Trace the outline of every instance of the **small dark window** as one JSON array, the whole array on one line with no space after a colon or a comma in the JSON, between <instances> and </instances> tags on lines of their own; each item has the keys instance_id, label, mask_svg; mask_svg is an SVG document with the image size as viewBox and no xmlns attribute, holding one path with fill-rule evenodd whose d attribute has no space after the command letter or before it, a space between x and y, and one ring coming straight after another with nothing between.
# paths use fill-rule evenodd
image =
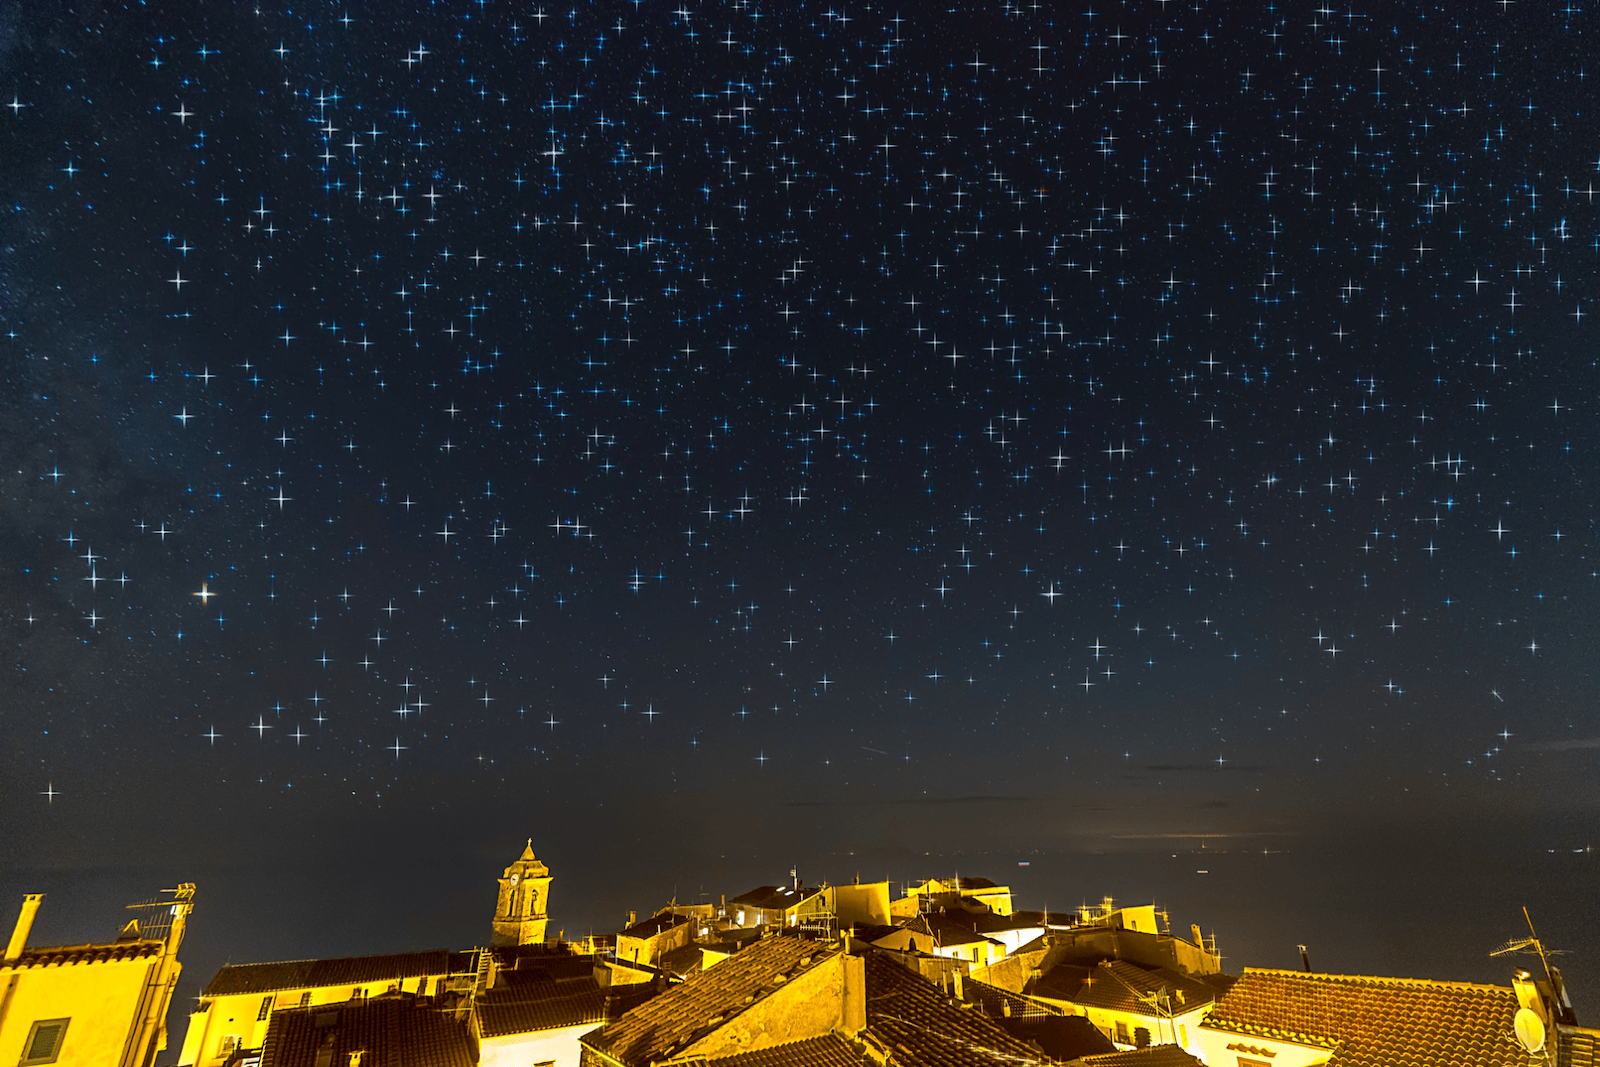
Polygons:
<instances>
[{"instance_id":1,"label":"small dark window","mask_svg":"<svg viewBox=\"0 0 1600 1067\"><path fill-rule=\"evenodd\" d=\"M311 991L306 991L301 994L299 1005L301 1007L309 1006L311 999Z\"/></svg>"},{"instance_id":2,"label":"small dark window","mask_svg":"<svg viewBox=\"0 0 1600 1067\"><path fill-rule=\"evenodd\" d=\"M19 1067L53 1063L58 1060L70 1018L34 1021L25 1041Z\"/></svg>"},{"instance_id":3,"label":"small dark window","mask_svg":"<svg viewBox=\"0 0 1600 1067\"><path fill-rule=\"evenodd\" d=\"M1129 1031L1126 1022L1120 1020L1115 1023L1116 1033L1116 1041L1124 1045L1131 1044Z\"/></svg>"},{"instance_id":4,"label":"small dark window","mask_svg":"<svg viewBox=\"0 0 1600 1067\"><path fill-rule=\"evenodd\" d=\"M265 1021L269 1016L273 1006L273 995L269 995L263 998L258 1012L257 1021Z\"/></svg>"}]
</instances>

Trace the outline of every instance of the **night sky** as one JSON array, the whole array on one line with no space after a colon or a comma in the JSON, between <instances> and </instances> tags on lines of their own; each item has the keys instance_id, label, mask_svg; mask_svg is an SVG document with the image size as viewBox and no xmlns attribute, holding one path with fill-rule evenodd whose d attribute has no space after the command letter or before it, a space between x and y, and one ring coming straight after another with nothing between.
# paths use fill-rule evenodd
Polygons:
<instances>
[{"instance_id":1,"label":"night sky","mask_svg":"<svg viewBox=\"0 0 1600 1067\"><path fill-rule=\"evenodd\" d=\"M35 941L109 938L126 903L184 879L199 883L183 996L222 962L468 945L486 940L495 878L529 837L555 874L552 932L614 931L623 912L780 881L983 874L1016 886L1022 907L1150 898L1218 933L1227 968L1296 965L1304 941L1319 969L1506 982L1511 964L1486 952L1521 932L1524 903L1563 958L1581 1017L1597 999L1596 865L1596 427L1600 161L1593 12L1573 3L795 3L83 4L71 9L0 3L0 479L0 626L10 653L0 714L0 905L46 891Z\"/></svg>"}]
</instances>

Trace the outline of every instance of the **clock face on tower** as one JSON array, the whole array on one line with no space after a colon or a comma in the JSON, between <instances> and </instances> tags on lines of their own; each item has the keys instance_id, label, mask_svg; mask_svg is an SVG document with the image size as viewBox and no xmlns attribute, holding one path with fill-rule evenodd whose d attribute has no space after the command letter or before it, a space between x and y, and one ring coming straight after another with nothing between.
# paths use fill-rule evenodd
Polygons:
<instances>
[{"instance_id":1,"label":"clock face on tower","mask_svg":"<svg viewBox=\"0 0 1600 1067\"><path fill-rule=\"evenodd\" d=\"M510 875L510 884L515 887L520 881L520 874L514 873Z\"/></svg>"}]
</instances>

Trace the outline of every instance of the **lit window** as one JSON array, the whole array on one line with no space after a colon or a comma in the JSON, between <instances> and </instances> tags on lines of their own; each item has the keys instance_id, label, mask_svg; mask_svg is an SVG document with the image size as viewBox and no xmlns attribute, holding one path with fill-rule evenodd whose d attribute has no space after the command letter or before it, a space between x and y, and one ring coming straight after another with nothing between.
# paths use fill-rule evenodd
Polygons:
<instances>
[{"instance_id":1,"label":"lit window","mask_svg":"<svg viewBox=\"0 0 1600 1067\"><path fill-rule=\"evenodd\" d=\"M23 1046L23 1053L19 1067L29 1067L33 1065L54 1063L58 1059L70 1018L34 1021Z\"/></svg>"}]
</instances>

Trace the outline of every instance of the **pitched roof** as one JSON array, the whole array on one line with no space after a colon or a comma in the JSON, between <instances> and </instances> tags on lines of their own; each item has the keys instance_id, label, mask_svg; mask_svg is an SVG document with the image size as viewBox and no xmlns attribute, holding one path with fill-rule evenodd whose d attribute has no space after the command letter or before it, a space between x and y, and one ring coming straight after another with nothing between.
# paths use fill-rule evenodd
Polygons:
<instances>
[{"instance_id":1,"label":"pitched roof","mask_svg":"<svg viewBox=\"0 0 1600 1067\"><path fill-rule=\"evenodd\" d=\"M1202 1024L1207 1029L1337 1050L1329 1061L1330 1067L1398 1067L1447 1063L1457 1067L1493 1067L1534 1063L1514 1037L1513 1018L1519 1006L1515 991L1508 987L1415 979L1333 975L1281 970L1248 968Z\"/></svg>"},{"instance_id":2,"label":"pitched roof","mask_svg":"<svg viewBox=\"0 0 1600 1067\"><path fill-rule=\"evenodd\" d=\"M1179 1015L1215 1000L1215 990L1211 985L1164 968L1147 968L1119 960L1103 962L1093 967L1066 963L1058 964L1040 977L1031 991L1040 996L1105 1009L1143 1015L1155 1015L1157 1010L1150 1002L1139 1000L1140 996L1165 989L1169 994L1171 1011Z\"/></svg>"},{"instance_id":3,"label":"pitched roof","mask_svg":"<svg viewBox=\"0 0 1600 1067\"><path fill-rule=\"evenodd\" d=\"M867 995L867 1032L891 1052L898 1067L968 1067L975 1062L1043 1063L1039 1050L1011 1036L979 1012L957 1006L928 981L876 952L865 956Z\"/></svg>"},{"instance_id":4,"label":"pitched roof","mask_svg":"<svg viewBox=\"0 0 1600 1067\"><path fill-rule=\"evenodd\" d=\"M703 969L703 955L700 944L690 942L663 954L658 961L659 969L679 977L684 977L697 973Z\"/></svg>"},{"instance_id":5,"label":"pitched roof","mask_svg":"<svg viewBox=\"0 0 1600 1067\"><path fill-rule=\"evenodd\" d=\"M1097 1029L1085 1015L1052 1015L1044 1017L1013 1017L994 1020L1013 1036L1038 1046L1049 1057L1059 1062L1085 1056L1112 1052L1117 1047Z\"/></svg>"},{"instance_id":6,"label":"pitched roof","mask_svg":"<svg viewBox=\"0 0 1600 1067\"><path fill-rule=\"evenodd\" d=\"M994 940L975 930L972 925L954 920L943 914L935 914L922 917L925 923L937 939L941 947L951 947L960 945L993 941Z\"/></svg>"},{"instance_id":7,"label":"pitched roof","mask_svg":"<svg viewBox=\"0 0 1600 1067\"><path fill-rule=\"evenodd\" d=\"M620 932L617 936L646 939L662 932L689 923L689 918L668 912L664 912L636 922Z\"/></svg>"},{"instance_id":8,"label":"pitched roof","mask_svg":"<svg viewBox=\"0 0 1600 1067\"><path fill-rule=\"evenodd\" d=\"M1158 1045L1142 1049L1087 1056L1078 1061L1086 1067L1203 1067L1203 1062L1175 1045Z\"/></svg>"},{"instance_id":9,"label":"pitched roof","mask_svg":"<svg viewBox=\"0 0 1600 1067\"><path fill-rule=\"evenodd\" d=\"M631 1011L607 1028L580 1040L615 1060L630 1063L644 1063L662 1058L698 1039L802 972L838 952L824 945L788 936L768 937Z\"/></svg>"},{"instance_id":10,"label":"pitched roof","mask_svg":"<svg viewBox=\"0 0 1600 1067\"><path fill-rule=\"evenodd\" d=\"M785 910L821 892L818 888L802 887L797 890L789 886L762 886L729 900L729 905L739 905L765 910Z\"/></svg>"},{"instance_id":11,"label":"pitched roof","mask_svg":"<svg viewBox=\"0 0 1600 1067\"><path fill-rule=\"evenodd\" d=\"M784 1067L872 1067L872 1062L864 1054L849 1043L835 1035L829 1035L711 1060L698 1059L685 1061L683 1067Z\"/></svg>"},{"instance_id":12,"label":"pitched roof","mask_svg":"<svg viewBox=\"0 0 1600 1067\"><path fill-rule=\"evenodd\" d=\"M1004 1018L1032 1018L1061 1017L1065 1014L1062 1009L1021 995L984 981L969 976L963 982L963 999L969 1003L974 1004L988 1016L997 1020Z\"/></svg>"},{"instance_id":13,"label":"pitched roof","mask_svg":"<svg viewBox=\"0 0 1600 1067\"><path fill-rule=\"evenodd\" d=\"M129 940L115 943L45 947L24 949L18 958L0 964L6 968L58 967L62 966L130 961L160 955L166 943L158 940Z\"/></svg>"},{"instance_id":14,"label":"pitched roof","mask_svg":"<svg viewBox=\"0 0 1600 1067\"><path fill-rule=\"evenodd\" d=\"M655 995L658 989L649 983L603 988L595 982L592 956L575 956L564 959L541 960L538 965L499 972L493 987L475 998L475 1010L483 1037L490 1038L577 1026L595 1027L604 1024Z\"/></svg>"},{"instance_id":15,"label":"pitched roof","mask_svg":"<svg viewBox=\"0 0 1600 1067\"><path fill-rule=\"evenodd\" d=\"M430 975L452 974L452 954L445 950L322 960L304 960L223 966L202 993L212 997L239 994L264 993L287 989L370 984Z\"/></svg>"},{"instance_id":16,"label":"pitched roof","mask_svg":"<svg viewBox=\"0 0 1600 1067\"><path fill-rule=\"evenodd\" d=\"M345 1064L352 1052L365 1052L364 1062L383 1067L474 1067L471 1044L464 1026L433 1010L430 999L405 995L319 1007L283 1009L273 1012L262 1054L261 1067L314 1067L322 1050L329 1049L332 1063Z\"/></svg>"},{"instance_id":17,"label":"pitched roof","mask_svg":"<svg viewBox=\"0 0 1600 1067\"><path fill-rule=\"evenodd\" d=\"M475 1008L483 1037L489 1038L583 1025L597 1026L606 1021L606 993L592 984L587 989L579 988L569 992L559 992L553 983L548 988L550 995L530 997L501 994L499 989L477 997Z\"/></svg>"}]
</instances>

